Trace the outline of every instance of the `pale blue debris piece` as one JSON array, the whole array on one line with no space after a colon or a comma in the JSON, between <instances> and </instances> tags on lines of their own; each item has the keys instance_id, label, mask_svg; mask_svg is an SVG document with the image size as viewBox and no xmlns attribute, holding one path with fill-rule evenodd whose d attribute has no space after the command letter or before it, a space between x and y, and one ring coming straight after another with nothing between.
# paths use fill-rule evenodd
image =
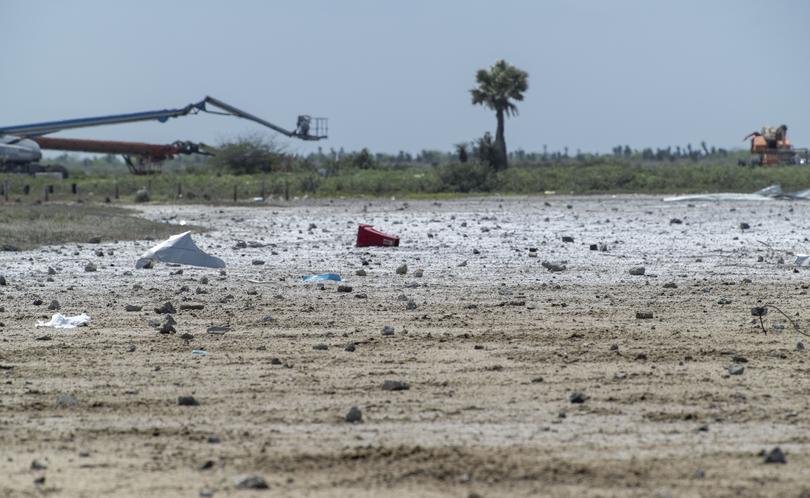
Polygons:
<instances>
[{"instance_id":1,"label":"pale blue debris piece","mask_svg":"<svg viewBox=\"0 0 810 498\"><path fill-rule=\"evenodd\" d=\"M338 274L332 273L323 273L325 274L311 275L302 277L304 282L307 283L329 281L341 282L342 278Z\"/></svg>"}]
</instances>

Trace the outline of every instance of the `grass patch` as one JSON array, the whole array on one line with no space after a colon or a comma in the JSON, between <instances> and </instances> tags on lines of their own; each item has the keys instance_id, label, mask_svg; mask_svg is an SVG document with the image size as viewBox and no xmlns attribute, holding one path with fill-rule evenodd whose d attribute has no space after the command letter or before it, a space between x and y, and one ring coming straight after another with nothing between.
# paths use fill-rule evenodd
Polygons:
<instances>
[{"instance_id":1,"label":"grass patch","mask_svg":"<svg viewBox=\"0 0 810 498\"><path fill-rule=\"evenodd\" d=\"M171 235L188 230L203 230L199 227L170 225L147 220L137 216L135 211L119 207L96 205L74 204L44 204L38 205L4 204L0 210L0 246L5 250L27 250L43 245L52 245L68 243L87 243L95 236L103 241L122 240L164 239Z\"/></svg>"}]
</instances>

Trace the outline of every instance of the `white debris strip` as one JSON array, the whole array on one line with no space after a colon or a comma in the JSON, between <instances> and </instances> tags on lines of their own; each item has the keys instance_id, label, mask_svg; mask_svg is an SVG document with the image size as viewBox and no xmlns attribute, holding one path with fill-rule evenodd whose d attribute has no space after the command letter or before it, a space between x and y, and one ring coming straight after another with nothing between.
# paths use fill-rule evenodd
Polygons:
<instances>
[{"instance_id":1,"label":"white debris strip","mask_svg":"<svg viewBox=\"0 0 810 498\"><path fill-rule=\"evenodd\" d=\"M55 313L48 322L44 322L39 319L34 327L48 327L68 329L87 325L90 321L91 317L87 314L83 314L75 316L65 316L60 313Z\"/></svg>"}]
</instances>

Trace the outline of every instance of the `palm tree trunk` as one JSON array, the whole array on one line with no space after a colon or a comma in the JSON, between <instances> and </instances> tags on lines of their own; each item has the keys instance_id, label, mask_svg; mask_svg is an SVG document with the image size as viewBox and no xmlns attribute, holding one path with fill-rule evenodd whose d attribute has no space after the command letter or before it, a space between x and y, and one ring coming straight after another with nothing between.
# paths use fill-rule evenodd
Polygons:
<instances>
[{"instance_id":1,"label":"palm tree trunk","mask_svg":"<svg viewBox=\"0 0 810 498\"><path fill-rule=\"evenodd\" d=\"M508 160L506 148L504 126L504 113L503 109L499 109L496 111L497 123L496 136L495 140L496 156L496 160L495 169L499 171L507 168L508 164Z\"/></svg>"}]
</instances>

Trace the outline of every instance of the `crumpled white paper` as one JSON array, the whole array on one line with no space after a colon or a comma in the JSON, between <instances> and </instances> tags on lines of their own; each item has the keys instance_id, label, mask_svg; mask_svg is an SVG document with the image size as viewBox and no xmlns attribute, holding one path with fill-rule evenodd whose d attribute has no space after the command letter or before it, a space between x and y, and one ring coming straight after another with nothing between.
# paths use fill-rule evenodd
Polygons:
<instances>
[{"instance_id":1,"label":"crumpled white paper","mask_svg":"<svg viewBox=\"0 0 810 498\"><path fill-rule=\"evenodd\" d=\"M91 316L84 314L69 317L65 316L60 313L55 313L48 322L45 322L38 320L35 326L40 327L67 328L74 328L85 325L90 322Z\"/></svg>"}]
</instances>

